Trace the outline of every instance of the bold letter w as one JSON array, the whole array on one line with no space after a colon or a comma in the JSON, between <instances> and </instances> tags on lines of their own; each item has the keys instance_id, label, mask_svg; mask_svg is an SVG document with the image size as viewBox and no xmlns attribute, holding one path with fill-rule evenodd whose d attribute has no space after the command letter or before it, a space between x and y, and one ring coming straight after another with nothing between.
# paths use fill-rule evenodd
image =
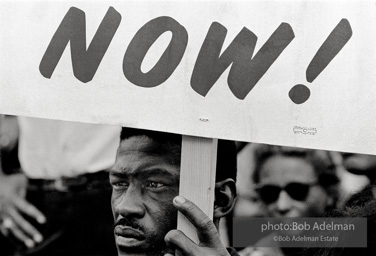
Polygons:
<instances>
[{"instance_id":1,"label":"bold letter w","mask_svg":"<svg viewBox=\"0 0 376 256\"><path fill-rule=\"evenodd\" d=\"M110 7L101 23L87 50L86 47L86 30L85 13L80 9L72 7L68 11L54 35L41 61L39 68L41 74L47 78L51 78L54 71L69 41L70 43L72 64L74 75L78 80L85 83L92 80L107 49L121 21L121 16L114 8Z\"/></svg>"},{"instance_id":2,"label":"bold letter w","mask_svg":"<svg viewBox=\"0 0 376 256\"><path fill-rule=\"evenodd\" d=\"M206 95L225 70L231 65L231 67L228 78L228 84L230 89L237 98L243 100L267 71L287 46L294 39L294 34L290 25L286 23L282 23L260 49L254 57L253 54L258 37L245 27L241 31L223 53L220 55L227 31L225 27L215 21L210 28L206 38L199 53L192 75L191 81L191 85L194 90L202 96Z\"/></svg>"}]
</instances>

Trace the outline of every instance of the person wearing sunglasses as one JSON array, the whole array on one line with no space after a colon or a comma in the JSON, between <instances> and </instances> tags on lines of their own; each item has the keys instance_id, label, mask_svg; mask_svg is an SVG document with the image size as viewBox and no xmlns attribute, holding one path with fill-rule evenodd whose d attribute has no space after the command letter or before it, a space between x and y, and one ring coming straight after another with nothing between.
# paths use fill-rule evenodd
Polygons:
<instances>
[{"instance_id":1,"label":"person wearing sunglasses","mask_svg":"<svg viewBox=\"0 0 376 256\"><path fill-rule=\"evenodd\" d=\"M266 145L258 145L254 152L255 164L253 175L253 180L256 185L256 190L261 200L265 207L268 217L283 218L314 217L319 217L324 215L326 211L334 209L336 206L338 195L337 185L339 182L336 172L335 166L331 158L330 153L326 151ZM260 255L264 256L275 255L294 255L294 250L287 248L258 248L257 245L272 244L275 246L275 242L268 243L268 239L272 239L275 234L261 239L255 246L244 250L240 255Z\"/></svg>"}]
</instances>

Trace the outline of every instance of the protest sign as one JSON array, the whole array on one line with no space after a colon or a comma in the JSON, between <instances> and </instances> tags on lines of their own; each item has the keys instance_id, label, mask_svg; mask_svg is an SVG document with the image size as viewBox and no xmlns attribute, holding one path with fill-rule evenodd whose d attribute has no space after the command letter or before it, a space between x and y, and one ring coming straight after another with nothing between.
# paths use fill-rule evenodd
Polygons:
<instances>
[{"instance_id":1,"label":"protest sign","mask_svg":"<svg viewBox=\"0 0 376 256\"><path fill-rule=\"evenodd\" d=\"M95 123L116 124L197 136L364 153L376 153L376 140L374 110L376 97L375 48L372 43L376 34L376 7L373 1L145 1L1 1L0 32L1 80L0 113Z\"/></svg>"}]
</instances>

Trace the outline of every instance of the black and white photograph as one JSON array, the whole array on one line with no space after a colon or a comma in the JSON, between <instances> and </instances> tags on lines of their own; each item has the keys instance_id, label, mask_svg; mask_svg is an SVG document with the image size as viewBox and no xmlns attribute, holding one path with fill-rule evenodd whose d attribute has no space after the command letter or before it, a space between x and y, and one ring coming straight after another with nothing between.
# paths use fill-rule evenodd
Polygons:
<instances>
[{"instance_id":1,"label":"black and white photograph","mask_svg":"<svg viewBox=\"0 0 376 256\"><path fill-rule=\"evenodd\" d=\"M376 255L376 46L376 0L298 0L195 0L66 0L2 0L0 7L0 255L13 256L72 255L79 256L348 256Z\"/></svg>"}]
</instances>

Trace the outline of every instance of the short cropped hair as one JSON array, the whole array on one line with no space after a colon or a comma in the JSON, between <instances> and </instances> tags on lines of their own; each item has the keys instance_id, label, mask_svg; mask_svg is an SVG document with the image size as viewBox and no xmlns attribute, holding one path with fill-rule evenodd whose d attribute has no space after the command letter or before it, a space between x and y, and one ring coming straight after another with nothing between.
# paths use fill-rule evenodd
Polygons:
<instances>
[{"instance_id":1,"label":"short cropped hair","mask_svg":"<svg viewBox=\"0 0 376 256\"><path fill-rule=\"evenodd\" d=\"M253 181L257 184L260 180L260 172L262 167L266 161L270 158L274 156L278 156L300 158L304 160L313 167L315 173L319 183L326 191L330 196L331 194L336 201L338 198L338 190L337 186L339 182L336 170L336 166L329 152L322 150L307 149L291 147L277 146L262 144L256 146L254 154L255 158L255 166L253 174Z\"/></svg>"},{"instance_id":2,"label":"short cropped hair","mask_svg":"<svg viewBox=\"0 0 376 256\"><path fill-rule=\"evenodd\" d=\"M182 135L178 134L155 131L123 127L121 132L120 139L122 141L128 139L132 137L145 136L162 145L165 145L157 150L162 150L161 154L166 154L171 153L174 159L174 164L180 167L181 151L182 139ZM216 179L217 182L225 180L228 178L230 178L236 181L237 169L237 154L235 142L227 140L218 140L217 158Z\"/></svg>"}]
</instances>

